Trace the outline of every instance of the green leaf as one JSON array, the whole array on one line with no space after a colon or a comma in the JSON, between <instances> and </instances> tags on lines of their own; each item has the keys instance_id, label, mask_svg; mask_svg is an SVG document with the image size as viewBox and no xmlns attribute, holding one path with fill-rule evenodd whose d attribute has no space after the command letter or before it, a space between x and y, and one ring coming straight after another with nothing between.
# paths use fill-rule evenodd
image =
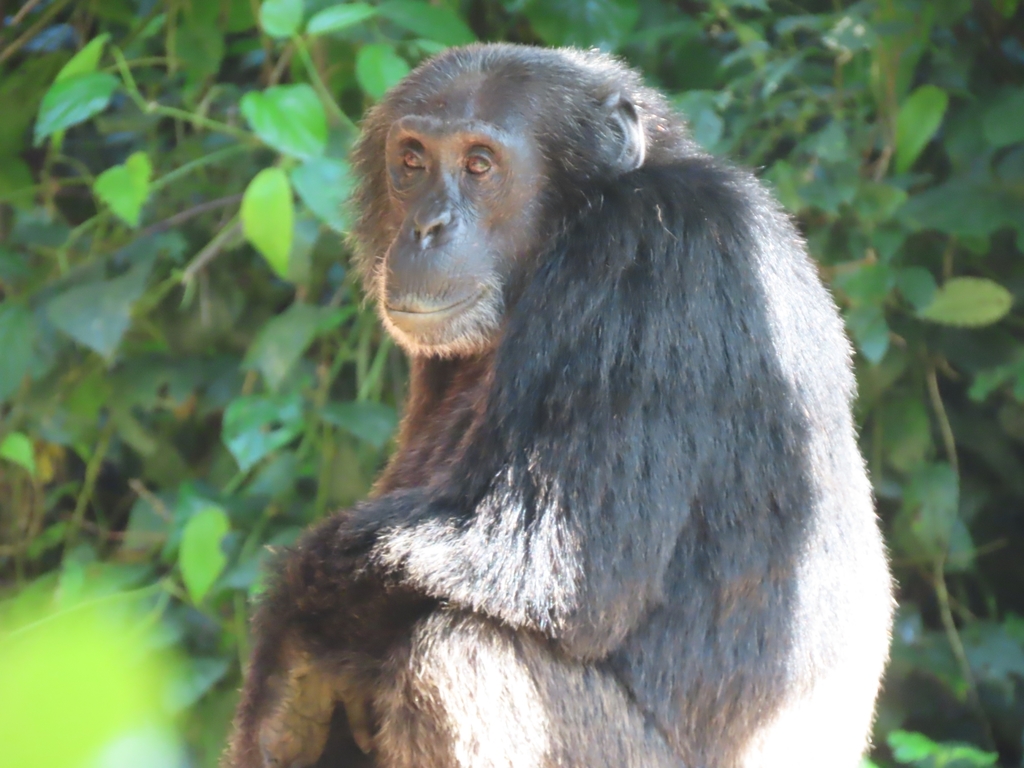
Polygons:
<instances>
[{"instance_id":1,"label":"green leaf","mask_svg":"<svg viewBox=\"0 0 1024 768\"><path fill-rule=\"evenodd\" d=\"M448 45L461 45L476 41L476 36L457 14L445 7L432 5L414 0L390 0L378 6L377 12L397 25L422 37Z\"/></svg>"},{"instance_id":2,"label":"green leaf","mask_svg":"<svg viewBox=\"0 0 1024 768\"><path fill-rule=\"evenodd\" d=\"M905 488L901 513L909 525L909 530L920 553L926 557L931 558L943 555L946 551L953 526L958 516L959 504L959 479L947 463L922 465L912 476Z\"/></svg>"},{"instance_id":3,"label":"green leaf","mask_svg":"<svg viewBox=\"0 0 1024 768\"><path fill-rule=\"evenodd\" d=\"M920 310L928 306L934 299L937 290L937 284L934 277L929 270L923 267L912 266L898 270L896 276L896 285L904 297L916 310Z\"/></svg>"},{"instance_id":4,"label":"green leaf","mask_svg":"<svg viewBox=\"0 0 1024 768\"><path fill-rule=\"evenodd\" d=\"M327 134L326 116L322 104L313 88L307 84L274 86L262 92L250 92L241 99L241 111L255 132L265 143L284 154L304 160L322 155L326 146Z\"/></svg>"},{"instance_id":5,"label":"green leaf","mask_svg":"<svg viewBox=\"0 0 1024 768\"><path fill-rule=\"evenodd\" d=\"M597 46L607 50L615 50L635 26L640 14L638 3L634 0L552 0L544 0L540 2L528 2L524 10L534 32L548 45L577 45L581 47Z\"/></svg>"},{"instance_id":6,"label":"green leaf","mask_svg":"<svg viewBox=\"0 0 1024 768\"><path fill-rule=\"evenodd\" d=\"M247 471L272 452L293 440L303 429L302 403L299 394L291 393L277 397L248 396L234 399L225 410L222 427L222 438L243 472Z\"/></svg>"},{"instance_id":7,"label":"green leaf","mask_svg":"<svg viewBox=\"0 0 1024 768\"><path fill-rule=\"evenodd\" d=\"M938 746L934 741L922 734L896 730L890 733L886 739L893 752L894 759L902 763L912 763L924 760L936 753Z\"/></svg>"},{"instance_id":8,"label":"green leaf","mask_svg":"<svg viewBox=\"0 0 1024 768\"><path fill-rule=\"evenodd\" d=\"M113 210L115 214L131 227L137 227L142 207L148 198L152 168L148 156L143 152L135 152L121 165L110 168L99 175L94 182L93 189L96 195Z\"/></svg>"},{"instance_id":9,"label":"green leaf","mask_svg":"<svg viewBox=\"0 0 1024 768\"><path fill-rule=\"evenodd\" d=\"M895 284L895 276L891 267L883 262L875 262L861 265L849 273L842 273L836 277L836 283L855 304L881 304Z\"/></svg>"},{"instance_id":10,"label":"green leaf","mask_svg":"<svg viewBox=\"0 0 1024 768\"><path fill-rule=\"evenodd\" d=\"M23 467L30 475L35 476L36 472L36 466L32 442L29 437L22 433L12 432L7 435L0 444L0 457Z\"/></svg>"},{"instance_id":11,"label":"green leaf","mask_svg":"<svg viewBox=\"0 0 1024 768\"><path fill-rule=\"evenodd\" d=\"M1024 141L1024 88L1017 88L1003 93L985 112L982 123L983 131L986 140L993 146L997 148Z\"/></svg>"},{"instance_id":12,"label":"green leaf","mask_svg":"<svg viewBox=\"0 0 1024 768\"><path fill-rule=\"evenodd\" d=\"M11 300L0 302L0 345L3 361L0 365L0 404L18 391L24 378L30 373L33 360L33 344L36 333L35 321L29 307Z\"/></svg>"},{"instance_id":13,"label":"green leaf","mask_svg":"<svg viewBox=\"0 0 1024 768\"><path fill-rule=\"evenodd\" d=\"M92 40L72 57L61 69L55 79L55 83L75 76L94 72L96 69L106 43L110 36L107 32L98 36Z\"/></svg>"},{"instance_id":14,"label":"green leaf","mask_svg":"<svg viewBox=\"0 0 1024 768\"><path fill-rule=\"evenodd\" d=\"M294 208L291 189L285 172L279 168L267 168L256 175L249 184L244 194L240 210L244 235L263 256L280 277L287 280L289 256L293 236Z\"/></svg>"},{"instance_id":15,"label":"green leaf","mask_svg":"<svg viewBox=\"0 0 1024 768\"><path fill-rule=\"evenodd\" d=\"M921 318L943 324L964 327L979 327L992 324L1003 318L1011 309L1013 302L1013 296L1007 289L995 282L986 278L970 277L957 277L949 280L938 290L932 302L918 313Z\"/></svg>"},{"instance_id":16,"label":"green leaf","mask_svg":"<svg viewBox=\"0 0 1024 768\"><path fill-rule=\"evenodd\" d=\"M222 540L230 529L229 517L221 507L211 505L193 514L188 520L183 531L178 557L178 563L184 583L193 602L199 605L227 564L227 559L221 547Z\"/></svg>"},{"instance_id":17,"label":"green leaf","mask_svg":"<svg viewBox=\"0 0 1024 768\"><path fill-rule=\"evenodd\" d=\"M226 675L231 665L227 659L215 657L190 657L179 667L178 674L168 687L166 701L172 712L181 712L194 705Z\"/></svg>"},{"instance_id":18,"label":"green leaf","mask_svg":"<svg viewBox=\"0 0 1024 768\"><path fill-rule=\"evenodd\" d=\"M377 9L364 3L357 2L332 6L318 12L309 21L306 28L307 35L316 35L339 31L355 25L376 15Z\"/></svg>"},{"instance_id":19,"label":"green leaf","mask_svg":"<svg viewBox=\"0 0 1024 768\"><path fill-rule=\"evenodd\" d=\"M40 107L34 130L34 145L39 146L49 135L87 120L105 109L119 81L112 74L95 72L73 76L53 84L44 96Z\"/></svg>"},{"instance_id":20,"label":"green leaf","mask_svg":"<svg viewBox=\"0 0 1024 768\"><path fill-rule=\"evenodd\" d=\"M885 355L889 347L890 339L889 329L882 311L878 306L872 304L854 308L847 312L845 318L846 324L852 335L859 349L866 359L873 363L879 363Z\"/></svg>"},{"instance_id":21,"label":"green leaf","mask_svg":"<svg viewBox=\"0 0 1024 768\"><path fill-rule=\"evenodd\" d=\"M896 144L896 170L905 173L913 164L940 126L948 104L948 96L945 91L933 85L924 85L915 90L901 106L897 119Z\"/></svg>"},{"instance_id":22,"label":"green leaf","mask_svg":"<svg viewBox=\"0 0 1024 768\"><path fill-rule=\"evenodd\" d=\"M98 281L70 289L50 300L46 306L47 315L57 328L78 342L94 350L109 360L112 356L130 324L132 305L143 293L153 263L153 259L146 259L131 268L127 273L114 279Z\"/></svg>"},{"instance_id":23,"label":"green leaf","mask_svg":"<svg viewBox=\"0 0 1024 768\"><path fill-rule=\"evenodd\" d=\"M276 38L288 38L297 32L303 19L303 0L265 0L260 9L260 24L263 30L270 36Z\"/></svg>"},{"instance_id":24,"label":"green leaf","mask_svg":"<svg viewBox=\"0 0 1024 768\"><path fill-rule=\"evenodd\" d=\"M389 88L396 84L409 73L410 69L407 63L388 44L370 44L362 47L357 54L356 63L356 76L361 89L376 100L380 100Z\"/></svg>"},{"instance_id":25,"label":"green leaf","mask_svg":"<svg viewBox=\"0 0 1024 768\"><path fill-rule=\"evenodd\" d=\"M345 212L345 205L350 195L354 183L349 165L346 161L327 158L315 158L292 170L290 176L292 184L299 196L308 208L321 220L335 231L340 233L347 232L348 222Z\"/></svg>"},{"instance_id":26,"label":"green leaf","mask_svg":"<svg viewBox=\"0 0 1024 768\"><path fill-rule=\"evenodd\" d=\"M321 309L296 301L283 313L273 318L264 325L250 347L245 362L247 367L255 367L260 371L271 390L277 390L318 333L324 314Z\"/></svg>"},{"instance_id":27,"label":"green leaf","mask_svg":"<svg viewBox=\"0 0 1024 768\"><path fill-rule=\"evenodd\" d=\"M326 422L344 429L357 438L363 440L379 449L389 440L397 425L397 417L394 409L379 403L364 401L333 403L325 406L320 410L321 418Z\"/></svg>"}]
</instances>

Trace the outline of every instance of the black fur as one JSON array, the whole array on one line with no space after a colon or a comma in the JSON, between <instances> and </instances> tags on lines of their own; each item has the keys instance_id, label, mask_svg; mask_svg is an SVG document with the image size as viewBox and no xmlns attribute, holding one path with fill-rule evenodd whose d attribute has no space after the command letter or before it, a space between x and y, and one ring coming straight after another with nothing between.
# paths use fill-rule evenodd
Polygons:
<instances>
[{"instance_id":1,"label":"black fur","mask_svg":"<svg viewBox=\"0 0 1024 768\"><path fill-rule=\"evenodd\" d=\"M823 693L831 679L864 681L854 692L849 738L817 764L852 768L860 759L887 644L891 607L887 569L851 415L854 382L841 320L790 222L752 176L707 155L687 139L682 123L634 73L601 54L494 45L451 50L412 73L367 119L354 159L360 178L356 240L363 270L372 275L395 233L380 156L388 124L402 114L434 112L468 88L478 113L520 109L548 164L543 247L523 256L506 287L505 320L495 347L471 358L413 358L411 392L395 455L372 499L313 528L285 558L255 624L257 643L228 765L247 768L263 765L257 745L260 723L279 702L274 681L286 636L364 687L377 725L389 723L391 743L377 743L372 765L521 765L514 756L455 751L454 737L400 729L392 698L374 693L400 679L416 626L439 614L473 617L568 675L614 687L681 767L781 766L777 751L760 747L805 700L837 723L848 715L827 709L837 696ZM618 91L641 115L645 144L643 166L621 174L606 143L622 138L604 122L599 109ZM590 758L571 755L572 735L552 737L538 765L617 765L624 735L588 733ZM550 693L548 671L526 664L552 722L576 705ZM318 765L357 765L366 757L337 734ZM814 765L813 754L793 744L791 766ZM419 733L420 745L394 743L400 733ZM428 722L429 706L402 700Z\"/></svg>"}]
</instances>

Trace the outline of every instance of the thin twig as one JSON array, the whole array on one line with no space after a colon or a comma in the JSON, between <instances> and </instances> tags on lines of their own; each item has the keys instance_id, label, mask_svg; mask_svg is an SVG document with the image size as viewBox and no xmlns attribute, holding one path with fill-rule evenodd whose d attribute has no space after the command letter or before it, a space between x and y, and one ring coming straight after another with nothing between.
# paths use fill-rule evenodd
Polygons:
<instances>
[{"instance_id":1,"label":"thin twig","mask_svg":"<svg viewBox=\"0 0 1024 768\"><path fill-rule=\"evenodd\" d=\"M243 194L240 193L204 202L182 211L154 224L139 232L136 241L144 238L176 227L193 218L208 212L230 206L241 201Z\"/></svg>"},{"instance_id":2,"label":"thin twig","mask_svg":"<svg viewBox=\"0 0 1024 768\"><path fill-rule=\"evenodd\" d=\"M296 34L292 40L315 89L318 93L330 113L335 116L339 123L353 134L358 133L358 128L337 103L320 76L318 69L313 61L305 44L301 37Z\"/></svg>"},{"instance_id":3,"label":"thin twig","mask_svg":"<svg viewBox=\"0 0 1024 768\"><path fill-rule=\"evenodd\" d=\"M21 22L41 0L28 0L28 2L13 16L8 24L8 26L12 28L18 26Z\"/></svg>"},{"instance_id":4,"label":"thin twig","mask_svg":"<svg viewBox=\"0 0 1024 768\"><path fill-rule=\"evenodd\" d=\"M163 501L149 490L139 478L131 478L128 483L130 489L139 497L148 503L155 513L165 521L171 521L173 517Z\"/></svg>"},{"instance_id":5,"label":"thin twig","mask_svg":"<svg viewBox=\"0 0 1024 768\"><path fill-rule=\"evenodd\" d=\"M65 540L65 550L69 550L76 540L83 523L85 511L92 497L102 464L106 456L113 433L113 422L109 421L100 434L99 439L92 455L87 463L83 485L77 499Z\"/></svg>"},{"instance_id":6,"label":"thin twig","mask_svg":"<svg viewBox=\"0 0 1024 768\"><path fill-rule=\"evenodd\" d=\"M949 643L967 687L968 701L975 712L983 728L988 748L994 747L994 739L988 719L979 696L976 682L959 633L952 615L948 590L944 574L945 556L934 561L933 576L933 587L935 591L940 611L940 617Z\"/></svg>"},{"instance_id":7,"label":"thin twig","mask_svg":"<svg viewBox=\"0 0 1024 768\"><path fill-rule=\"evenodd\" d=\"M0 64L1 64L16 53L22 47L36 37L36 36L65 6L69 4L70 0L57 0L52 5L43 12L39 19L18 38L3 49L0 53Z\"/></svg>"},{"instance_id":8,"label":"thin twig","mask_svg":"<svg viewBox=\"0 0 1024 768\"><path fill-rule=\"evenodd\" d=\"M197 273L211 262L222 250L229 240L241 230L241 223L235 216L231 222L219 231L214 237L196 256L189 264L183 272L181 278L181 283L186 284L190 283Z\"/></svg>"},{"instance_id":9,"label":"thin twig","mask_svg":"<svg viewBox=\"0 0 1024 768\"><path fill-rule=\"evenodd\" d=\"M933 410L937 419L943 440L946 456L953 471L959 478L959 464L954 435L945 409L938 386L934 362L929 362L926 372L926 382Z\"/></svg>"}]
</instances>

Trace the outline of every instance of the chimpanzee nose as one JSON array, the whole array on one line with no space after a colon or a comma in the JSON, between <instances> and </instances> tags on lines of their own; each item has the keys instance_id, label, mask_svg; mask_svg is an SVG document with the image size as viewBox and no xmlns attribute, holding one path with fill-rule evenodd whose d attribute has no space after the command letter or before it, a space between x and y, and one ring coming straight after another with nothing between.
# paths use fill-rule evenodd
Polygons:
<instances>
[{"instance_id":1,"label":"chimpanzee nose","mask_svg":"<svg viewBox=\"0 0 1024 768\"><path fill-rule=\"evenodd\" d=\"M414 216L413 229L416 240L424 247L431 245L437 238L445 227L450 224L452 217L448 208L438 211L428 211Z\"/></svg>"}]
</instances>

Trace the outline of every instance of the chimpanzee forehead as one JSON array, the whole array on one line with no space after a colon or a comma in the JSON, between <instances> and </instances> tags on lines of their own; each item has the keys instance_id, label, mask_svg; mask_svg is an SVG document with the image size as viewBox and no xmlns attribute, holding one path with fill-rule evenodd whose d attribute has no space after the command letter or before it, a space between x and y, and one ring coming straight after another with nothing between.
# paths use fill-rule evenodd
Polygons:
<instances>
[{"instance_id":1,"label":"chimpanzee forehead","mask_svg":"<svg viewBox=\"0 0 1024 768\"><path fill-rule=\"evenodd\" d=\"M505 78L482 73L461 75L418 103L412 113L455 123L469 121L489 124L503 131L514 132L522 130L533 118L532 100L521 83L510 82Z\"/></svg>"}]
</instances>

